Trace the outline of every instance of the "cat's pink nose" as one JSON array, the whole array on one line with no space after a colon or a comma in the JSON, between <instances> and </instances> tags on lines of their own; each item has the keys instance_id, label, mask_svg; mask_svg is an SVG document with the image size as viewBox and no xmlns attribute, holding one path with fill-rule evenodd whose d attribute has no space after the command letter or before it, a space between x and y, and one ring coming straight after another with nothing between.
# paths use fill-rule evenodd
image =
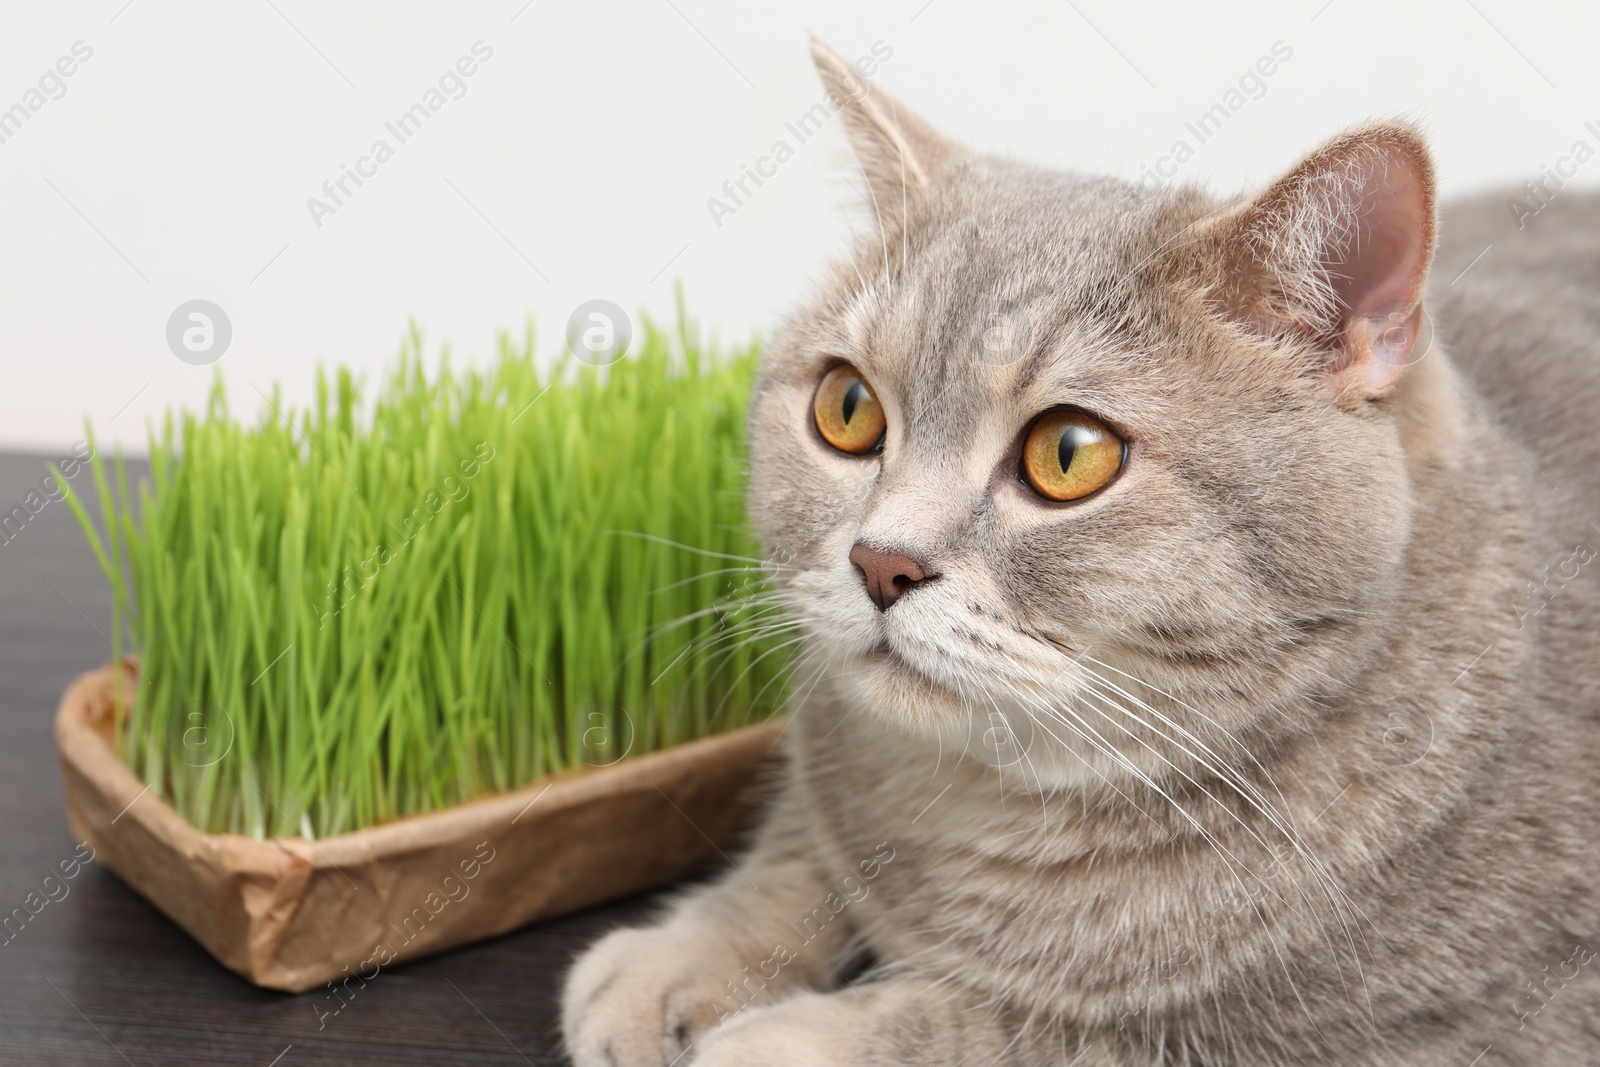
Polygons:
<instances>
[{"instance_id":1,"label":"cat's pink nose","mask_svg":"<svg viewBox=\"0 0 1600 1067\"><path fill-rule=\"evenodd\" d=\"M865 579L867 593L880 611L886 611L902 596L916 586L931 580L938 576L928 574L925 567L904 553L878 550L858 541L849 553L849 561L861 571Z\"/></svg>"}]
</instances>

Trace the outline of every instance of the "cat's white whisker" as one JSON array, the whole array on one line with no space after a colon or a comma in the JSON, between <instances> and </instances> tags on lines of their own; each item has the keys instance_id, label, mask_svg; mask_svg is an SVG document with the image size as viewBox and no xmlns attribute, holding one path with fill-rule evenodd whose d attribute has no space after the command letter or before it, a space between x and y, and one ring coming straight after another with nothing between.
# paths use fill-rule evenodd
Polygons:
<instances>
[{"instance_id":1,"label":"cat's white whisker","mask_svg":"<svg viewBox=\"0 0 1600 1067\"><path fill-rule=\"evenodd\" d=\"M592 1025L577 1067L642 1067L702 1034L709 1061L751 1062L752 1046L717 1056L713 1045L755 1033L790 1059L942 1067L961 1062L1463 1064L1492 1037L1506 1062L1584 1059L1597 1015L1568 977L1556 949L1591 924L1595 848L1571 814L1594 808L1592 710L1574 649L1593 630L1600 593L1574 572L1597 556L1588 546L1552 559L1596 483L1587 410L1600 393L1586 308L1600 232L1600 197L1562 192L1559 255L1535 232L1446 294L1424 288L1437 242L1436 177L1420 132L1403 122L1365 124L1325 143L1257 195L1222 201L1197 189L1057 174L966 150L905 111L851 64L814 45L824 82L866 179L854 253L764 352L747 415L751 522L781 564L730 557L707 585L772 580L651 631L728 675L787 666L790 764L749 859L769 888L753 897L735 877L699 887L656 932L612 941L606 1008L620 1033L644 1016L635 1056ZM801 915L807 959L745 988L761 1007L715 1035L672 1017L674 999L720 997L763 967L741 967L795 931ZM829 993L829 964L863 943L879 952L871 988ZM1522 460L1561 455L1572 498L1547 499ZM1421 751L1392 752L1384 716L1405 711L1428 721ZM865 1039L904 1019L941 1038L895 1054ZM1436 294L1454 302L1450 352L1421 344ZM1472 207L1474 251L1503 210ZM572 988L600 989L606 968L585 964ZM1516 1018L1479 1009L1514 988ZM830 878L863 871L848 903ZM1407 936L1397 952L1373 919ZM1001 1022L969 1043L988 1011ZM1564 877L1540 882L1546 855Z\"/></svg>"},{"instance_id":2,"label":"cat's white whisker","mask_svg":"<svg viewBox=\"0 0 1600 1067\"><path fill-rule=\"evenodd\" d=\"M1358 969L1362 965L1342 909L1352 908L1352 915L1360 916L1343 889L1321 861L1309 850L1292 821L1292 816L1271 807L1263 796L1234 768L1229 767L1219 759L1214 763L1199 757L1175 740L1168 738L1179 749L1236 792L1252 807L1262 814L1283 837L1329 898ZM1150 705L1089 670L1098 683L1133 701L1169 727L1178 731L1215 759L1215 754L1190 732ZM1110 705L1159 736L1160 730L1129 712L1126 708L1102 694ZM1097 663L1101 662L1086 654L1081 658ZM1361 934L1360 924L1356 923L1356 933Z\"/></svg>"},{"instance_id":3,"label":"cat's white whisker","mask_svg":"<svg viewBox=\"0 0 1600 1067\"><path fill-rule=\"evenodd\" d=\"M1342 893L1322 866L1294 839L1290 838L1291 844L1305 860L1307 868L1331 904L1353 955L1356 955L1354 942L1350 939L1348 927L1340 910L1338 894ZM1235 821L1248 835L1269 852L1274 851L1264 838L1189 774L1159 751L1150 749L1155 755L1198 789L1219 809ZM1333 963L1342 975L1342 967L1337 953L1326 931L1326 924L1318 912L1315 920L1323 932L1324 940L1327 944ZM1089 686L1084 690L1119 711L1149 728L1148 724L1143 723L1116 702ZM1293 911L1297 918L1304 920L1308 917L1298 910L1262 879L1257 872L1251 872L1275 898ZM1295 888L1301 899L1315 913L1315 904L1307 898L1305 887L1296 878ZM1097 707L1093 709L1145 747L1150 747L1130 731L1118 724ZM1359 970L1359 956L1355 962Z\"/></svg>"},{"instance_id":4,"label":"cat's white whisker","mask_svg":"<svg viewBox=\"0 0 1600 1067\"><path fill-rule=\"evenodd\" d=\"M1113 666L1085 653L1080 660L1103 667L1146 687L1204 719L1236 746L1261 772L1268 780L1283 806L1281 812L1266 805L1265 797L1252 787L1251 792L1256 799L1251 800L1284 836L1299 857L1358 919L1363 920L1382 936L1370 919L1363 914L1321 861L1306 848L1281 790L1270 774L1256 759L1247 746L1209 716L1190 705ZM1084 668L1102 684L1108 686L1148 711L1199 744L1198 738L1148 704L1112 683L1089 668ZM1225 774L1219 767L1212 770L1244 795L1243 790L1249 784L1239 773ZM1355 926L1356 933L1362 938L1363 947L1370 953L1361 924L1357 922ZM1351 949L1359 964L1359 958L1352 943ZM1346 925L1345 934L1349 939L1349 929ZM1215 753L1205 750L1215 758Z\"/></svg>"},{"instance_id":5,"label":"cat's white whisker","mask_svg":"<svg viewBox=\"0 0 1600 1067\"><path fill-rule=\"evenodd\" d=\"M1061 706L1053 706L1037 700L1037 707L1065 725L1070 725L1064 716L1070 716L1076 723L1075 732L1114 762L1119 764L1146 789L1165 800L1170 808L1181 816L1210 848L1224 861L1224 867L1245 897L1270 940L1284 977L1306 1017L1315 1026L1315 1021L1300 992L1270 924L1240 876L1240 871L1252 875L1269 893L1277 894L1253 869L1224 845L1180 803L1072 710L1069 703Z\"/></svg>"}]
</instances>

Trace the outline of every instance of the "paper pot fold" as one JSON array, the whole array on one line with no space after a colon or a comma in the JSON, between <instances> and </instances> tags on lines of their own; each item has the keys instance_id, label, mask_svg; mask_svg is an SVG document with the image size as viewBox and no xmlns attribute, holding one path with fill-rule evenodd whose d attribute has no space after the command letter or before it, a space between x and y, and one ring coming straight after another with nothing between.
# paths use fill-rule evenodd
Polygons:
<instances>
[{"instance_id":1,"label":"paper pot fold","mask_svg":"<svg viewBox=\"0 0 1600 1067\"><path fill-rule=\"evenodd\" d=\"M781 721L768 722L600 767L563 772L513 791L318 841L300 838L263 840L198 831L136 778L112 748L114 668L83 674L65 691L55 726L72 834L92 847L97 858L187 932L224 965L260 986L294 992L511 931L522 925L651 889L693 873L715 860L738 826L765 766L775 759Z\"/></svg>"}]
</instances>

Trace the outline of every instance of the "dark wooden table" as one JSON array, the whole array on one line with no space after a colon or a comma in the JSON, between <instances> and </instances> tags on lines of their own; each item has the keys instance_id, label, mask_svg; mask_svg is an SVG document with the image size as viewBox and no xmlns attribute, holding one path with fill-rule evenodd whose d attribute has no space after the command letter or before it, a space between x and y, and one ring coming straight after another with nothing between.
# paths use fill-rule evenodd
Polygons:
<instances>
[{"instance_id":1,"label":"dark wooden table","mask_svg":"<svg viewBox=\"0 0 1600 1067\"><path fill-rule=\"evenodd\" d=\"M216 963L185 934L108 872L92 863L67 884L68 895L47 904L0 951L0 1065L246 1065L288 1067L343 1063L502 1065L560 1063L557 1000L561 981L575 953L605 930L650 913L652 900L640 899L519 931L499 940L385 971L319 1030L315 993L294 997L254 988ZM109 593L65 502L51 501L21 528L0 532L0 856L0 915L20 906L76 847L68 831L51 725L60 695L73 676L108 660ZM0 515L21 504L44 472L48 457L0 455ZM87 473L73 483L93 496Z\"/></svg>"}]
</instances>

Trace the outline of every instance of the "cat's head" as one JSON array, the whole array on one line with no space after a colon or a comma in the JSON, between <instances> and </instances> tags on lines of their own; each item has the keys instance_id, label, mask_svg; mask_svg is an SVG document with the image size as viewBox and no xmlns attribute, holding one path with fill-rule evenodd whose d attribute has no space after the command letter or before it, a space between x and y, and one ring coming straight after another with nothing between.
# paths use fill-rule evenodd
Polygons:
<instances>
[{"instance_id":1,"label":"cat's head","mask_svg":"<svg viewBox=\"0 0 1600 1067\"><path fill-rule=\"evenodd\" d=\"M1119 180L1061 173L974 153L946 139L818 45L815 58L863 169L877 227L766 352L750 410L751 510L787 601L843 699L916 729L960 730L995 711L1027 715L1086 752L1097 748L1084 724L1120 750L1135 731L1113 725L1159 689L1194 706L1186 728L1244 731L1319 687L1336 686L1372 654L1404 564L1412 511L1406 412L1428 343L1420 296L1434 246L1434 178L1421 136L1406 124L1363 125L1323 145L1259 195L1223 204L1194 189L1150 190Z\"/></svg>"}]
</instances>

